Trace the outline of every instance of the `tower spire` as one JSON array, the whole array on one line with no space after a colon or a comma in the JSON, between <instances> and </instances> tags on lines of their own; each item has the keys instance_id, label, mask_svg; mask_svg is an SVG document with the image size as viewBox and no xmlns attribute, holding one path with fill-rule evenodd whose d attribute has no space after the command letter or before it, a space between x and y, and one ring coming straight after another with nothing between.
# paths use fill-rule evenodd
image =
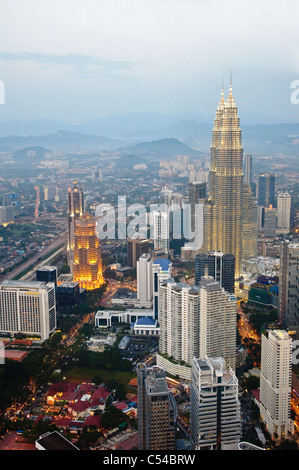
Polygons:
<instances>
[{"instance_id":1,"label":"tower spire","mask_svg":"<svg viewBox=\"0 0 299 470\"><path fill-rule=\"evenodd\" d=\"M230 81L229 94L229 98L233 98L232 93L232 69L230 72Z\"/></svg>"},{"instance_id":2,"label":"tower spire","mask_svg":"<svg viewBox=\"0 0 299 470\"><path fill-rule=\"evenodd\" d=\"M232 91L232 69L230 72L230 81L229 94L227 102L227 104L231 106L235 106L235 104Z\"/></svg>"},{"instance_id":3,"label":"tower spire","mask_svg":"<svg viewBox=\"0 0 299 470\"><path fill-rule=\"evenodd\" d=\"M223 109L224 104L225 106L224 91L223 76L222 77L222 83L221 92L221 96L218 108L219 110L220 108Z\"/></svg>"}]
</instances>

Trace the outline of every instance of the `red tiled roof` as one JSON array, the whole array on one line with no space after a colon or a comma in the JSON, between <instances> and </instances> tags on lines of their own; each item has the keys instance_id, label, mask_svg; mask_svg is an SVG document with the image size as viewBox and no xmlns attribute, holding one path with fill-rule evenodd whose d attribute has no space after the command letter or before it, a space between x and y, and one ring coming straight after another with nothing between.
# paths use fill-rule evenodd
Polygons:
<instances>
[{"instance_id":1,"label":"red tiled roof","mask_svg":"<svg viewBox=\"0 0 299 470\"><path fill-rule=\"evenodd\" d=\"M137 447L138 445L138 434L136 434L136 435L125 440L119 444L116 448L116 450L130 450Z\"/></svg>"},{"instance_id":2,"label":"red tiled roof","mask_svg":"<svg viewBox=\"0 0 299 470\"><path fill-rule=\"evenodd\" d=\"M96 389L92 395L91 400L91 406L96 406L100 404L105 402L107 398L110 394L108 390L106 388L100 387Z\"/></svg>"},{"instance_id":3,"label":"red tiled roof","mask_svg":"<svg viewBox=\"0 0 299 470\"><path fill-rule=\"evenodd\" d=\"M18 362L20 362L26 357L27 353L28 352L23 351L13 350L9 350L5 349L4 352L4 358L7 359L14 360Z\"/></svg>"},{"instance_id":4,"label":"red tiled roof","mask_svg":"<svg viewBox=\"0 0 299 470\"><path fill-rule=\"evenodd\" d=\"M79 384L78 383L68 382L59 382L51 385L51 386L47 393L47 396L54 396L59 393L63 393L62 394L59 398L60 400L71 401L75 400L77 394L76 389Z\"/></svg>"},{"instance_id":5,"label":"red tiled roof","mask_svg":"<svg viewBox=\"0 0 299 470\"><path fill-rule=\"evenodd\" d=\"M82 428L84 427L84 422L72 420L71 422L70 420L69 427L73 427Z\"/></svg>"},{"instance_id":6,"label":"red tiled roof","mask_svg":"<svg viewBox=\"0 0 299 470\"><path fill-rule=\"evenodd\" d=\"M82 395L88 393L89 393L94 389L94 385L91 383L83 383L80 387L79 392L78 390L78 394Z\"/></svg>"},{"instance_id":7,"label":"red tiled roof","mask_svg":"<svg viewBox=\"0 0 299 470\"><path fill-rule=\"evenodd\" d=\"M63 427L67 428L72 420L71 419L71 418L66 417L58 418L58 419L54 417L53 418L51 422L53 424L54 424L58 427Z\"/></svg>"},{"instance_id":8,"label":"red tiled roof","mask_svg":"<svg viewBox=\"0 0 299 470\"><path fill-rule=\"evenodd\" d=\"M122 411L127 408L128 408L128 405L124 402L120 402L115 404L113 402L113 404L116 408Z\"/></svg>"},{"instance_id":9,"label":"red tiled roof","mask_svg":"<svg viewBox=\"0 0 299 470\"><path fill-rule=\"evenodd\" d=\"M259 401L260 401L260 390L258 389L253 389L255 390L251 390L251 394Z\"/></svg>"},{"instance_id":10,"label":"red tiled roof","mask_svg":"<svg viewBox=\"0 0 299 470\"><path fill-rule=\"evenodd\" d=\"M68 405L68 407L72 409L74 411L81 412L79 411L84 411L89 408L91 407L91 406L90 402L86 400L87 401L85 401L80 400L76 402Z\"/></svg>"},{"instance_id":11,"label":"red tiled roof","mask_svg":"<svg viewBox=\"0 0 299 470\"><path fill-rule=\"evenodd\" d=\"M11 344L14 345L19 345L30 346L34 343L33 342L32 340L26 340L17 339L13 340Z\"/></svg>"},{"instance_id":12,"label":"red tiled roof","mask_svg":"<svg viewBox=\"0 0 299 470\"><path fill-rule=\"evenodd\" d=\"M137 404L138 400L138 396L136 395L135 395L131 397L130 400L132 402L136 402Z\"/></svg>"},{"instance_id":13,"label":"red tiled roof","mask_svg":"<svg viewBox=\"0 0 299 470\"><path fill-rule=\"evenodd\" d=\"M129 385L129 386L133 387L137 387L138 384L137 379L138 378L134 378L130 380Z\"/></svg>"},{"instance_id":14,"label":"red tiled roof","mask_svg":"<svg viewBox=\"0 0 299 470\"><path fill-rule=\"evenodd\" d=\"M84 424L84 426L90 427L91 426L96 426L98 430L101 426L100 424L101 422L101 415L94 415L92 416L88 416L85 421Z\"/></svg>"}]
</instances>

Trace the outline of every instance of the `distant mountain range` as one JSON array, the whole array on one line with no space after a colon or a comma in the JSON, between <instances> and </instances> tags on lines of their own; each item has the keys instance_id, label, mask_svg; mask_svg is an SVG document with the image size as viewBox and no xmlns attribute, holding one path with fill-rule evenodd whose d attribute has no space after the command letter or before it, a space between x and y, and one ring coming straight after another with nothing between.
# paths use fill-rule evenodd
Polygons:
<instances>
[{"instance_id":1,"label":"distant mountain range","mask_svg":"<svg viewBox=\"0 0 299 470\"><path fill-rule=\"evenodd\" d=\"M186 154L190 156L199 156L203 153L186 145L175 138L165 138L163 139L137 144L131 147L128 147L125 149L132 152L136 155L146 157L153 156L162 158L175 157L181 155Z\"/></svg>"},{"instance_id":2,"label":"distant mountain range","mask_svg":"<svg viewBox=\"0 0 299 470\"><path fill-rule=\"evenodd\" d=\"M15 136L9 136L0 138L0 151L5 151L9 150L14 151L30 146L46 147L50 150L47 151L62 150L75 153L76 150L86 150L91 151L100 150L111 150L124 145L124 142L119 140L96 135L84 134L76 132L61 130L55 133L44 135Z\"/></svg>"},{"instance_id":3,"label":"distant mountain range","mask_svg":"<svg viewBox=\"0 0 299 470\"><path fill-rule=\"evenodd\" d=\"M208 153L211 143L214 116L201 115L197 113L188 113L175 115L154 113L133 113L91 120L81 124L76 125L48 119L41 119L29 121L13 121L0 123L0 151L16 151L29 146L38 146L53 150L59 150L73 152L77 149L89 151L112 150L125 150L139 156L145 156L145 153L158 155L166 152L170 154L185 153L196 155L200 152ZM280 153L299 156L299 124L293 123L283 123L279 124L269 124L241 125L244 149L245 153L270 155Z\"/></svg>"}]
</instances>

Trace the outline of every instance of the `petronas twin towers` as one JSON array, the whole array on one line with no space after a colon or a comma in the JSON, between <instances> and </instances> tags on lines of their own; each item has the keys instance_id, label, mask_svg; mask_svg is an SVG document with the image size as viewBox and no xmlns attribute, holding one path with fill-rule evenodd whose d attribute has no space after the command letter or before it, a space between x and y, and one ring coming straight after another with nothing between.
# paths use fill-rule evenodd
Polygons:
<instances>
[{"instance_id":1,"label":"petronas twin towers","mask_svg":"<svg viewBox=\"0 0 299 470\"><path fill-rule=\"evenodd\" d=\"M222 88L221 97L216 113L212 135L212 142L210 150L209 196L204 207L204 241L201 251L220 251L226 254L233 254L235 258L235 279L239 278L242 272L242 244L247 243L248 239L256 236L256 225L254 219L252 223L252 211L244 211L244 207L248 207L255 203L250 188L246 187L243 181L243 157L242 138L237 107L232 92L232 85L230 84L229 94L226 102ZM246 226L246 233L243 238L243 230ZM250 246L256 247L256 242ZM251 219L247 220L250 213ZM249 253L252 257L255 253Z\"/></svg>"}]
</instances>

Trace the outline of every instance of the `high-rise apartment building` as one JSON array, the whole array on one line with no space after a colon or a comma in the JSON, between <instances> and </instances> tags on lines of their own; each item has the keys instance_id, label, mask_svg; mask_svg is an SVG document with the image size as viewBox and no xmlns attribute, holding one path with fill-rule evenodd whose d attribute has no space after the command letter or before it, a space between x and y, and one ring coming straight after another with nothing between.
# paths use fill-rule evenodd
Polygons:
<instances>
[{"instance_id":1,"label":"high-rise apartment building","mask_svg":"<svg viewBox=\"0 0 299 470\"><path fill-rule=\"evenodd\" d=\"M157 356L157 364L165 369L168 373L190 379L190 369L193 357L223 357L228 367L235 371L236 366L237 304L236 296L225 291L215 279L208 275L206 267L206 274L201 279L199 286L193 286L183 283L177 283L171 278L160 285L159 292L159 321L160 331L159 352Z\"/></svg>"},{"instance_id":2,"label":"high-rise apartment building","mask_svg":"<svg viewBox=\"0 0 299 470\"><path fill-rule=\"evenodd\" d=\"M290 417L291 405L291 391L292 369L291 359L292 355L292 340L289 334L283 330L267 330L262 334L261 345L261 361L260 384L260 412L262 419L270 434L279 438L286 438L293 433L293 422Z\"/></svg>"},{"instance_id":3,"label":"high-rise apartment building","mask_svg":"<svg viewBox=\"0 0 299 470\"><path fill-rule=\"evenodd\" d=\"M230 368L235 372L236 366L236 341L237 329L236 325L237 321L237 300L235 295L230 293L226 292L214 278L207 275L200 280L200 316L199 329L200 333L199 340L199 355L194 357L222 357L225 361L226 367Z\"/></svg>"},{"instance_id":4,"label":"high-rise apartment building","mask_svg":"<svg viewBox=\"0 0 299 470\"><path fill-rule=\"evenodd\" d=\"M279 308L279 319L284 328L290 330L299 330L299 243L285 241L281 243L280 250L279 288L279 296L278 300Z\"/></svg>"},{"instance_id":5,"label":"high-rise apartment building","mask_svg":"<svg viewBox=\"0 0 299 470\"><path fill-rule=\"evenodd\" d=\"M201 253L197 254L195 258L195 284L199 286L202 277L205 276L206 268L207 266L209 276L213 277L225 290L230 293L234 293L234 286L235 260L234 256L229 254L225 254L221 252L213 252Z\"/></svg>"},{"instance_id":6,"label":"high-rise apartment building","mask_svg":"<svg viewBox=\"0 0 299 470\"><path fill-rule=\"evenodd\" d=\"M277 199L277 233L281 233L288 234L290 231L291 209L291 197L290 193L286 192L283 192L278 194Z\"/></svg>"},{"instance_id":7,"label":"high-rise apartment building","mask_svg":"<svg viewBox=\"0 0 299 470\"><path fill-rule=\"evenodd\" d=\"M198 357L199 353L199 325L200 301L199 288L190 286L183 283L177 283L170 279L160 285L159 292L159 317L160 333L159 352L166 355L178 363L183 362L191 367L193 356Z\"/></svg>"},{"instance_id":8,"label":"high-rise apartment building","mask_svg":"<svg viewBox=\"0 0 299 470\"><path fill-rule=\"evenodd\" d=\"M241 420L240 403L238 399L238 381L233 371L227 367L223 358L194 358L192 365L191 396L191 437L194 450L237 450L241 437Z\"/></svg>"},{"instance_id":9,"label":"high-rise apartment building","mask_svg":"<svg viewBox=\"0 0 299 470\"><path fill-rule=\"evenodd\" d=\"M15 334L20 333L33 336L39 336L41 341L45 341L56 328L56 311L55 284L35 281L20 281L6 280L0 286L0 332Z\"/></svg>"},{"instance_id":10,"label":"high-rise apartment building","mask_svg":"<svg viewBox=\"0 0 299 470\"><path fill-rule=\"evenodd\" d=\"M210 250L221 251L226 254L231 254L235 256L235 277L239 278L242 272L242 243L243 221L243 153L241 133L238 111L232 92L231 85L228 98L225 102L223 91L214 122L212 134L212 142L210 152L209 195L209 200L204 210L204 241L201 252L205 252Z\"/></svg>"},{"instance_id":11,"label":"high-rise apartment building","mask_svg":"<svg viewBox=\"0 0 299 470\"><path fill-rule=\"evenodd\" d=\"M79 282L79 286L87 290L92 290L100 287L103 283L101 249L99 239L96 232L96 219L90 214L86 212L75 221L74 246L73 282Z\"/></svg>"},{"instance_id":12,"label":"high-rise apartment building","mask_svg":"<svg viewBox=\"0 0 299 470\"><path fill-rule=\"evenodd\" d=\"M135 268L137 267L137 262L141 255L145 253L147 254L149 251L149 241L148 239L144 239L139 237L133 238L128 237L127 240L127 266Z\"/></svg>"},{"instance_id":13,"label":"high-rise apartment building","mask_svg":"<svg viewBox=\"0 0 299 470\"><path fill-rule=\"evenodd\" d=\"M171 261L165 258L154 258L149 254L144 253L137 262L137 298L141 306L148 308L152 305L155 319L158 320L159 304L159 286L168 279L171 278L172 265Z\"/></svg>"},{"instance_id":14,"label":"high-rise apartment building","mask_svg":"<svg viewBox=\"0 0 299 470\"><path fill-rule=\"evenodd\" d=\"M153 260L150 255L151 254L142 254L137 262L137 297L140 302L147 303L151 303L153 299L153 279L152 268Z\"/></svg>"},{"instance_id":15,"label":"high-rise apartment building","mask_svg":"<svg viewBox=\"0 0 299 470\"><path fill-rule=\"evenodd\" d=\"M177 408L175 400L169 390L166 380L166 375L164 370L156 366L150 368L143 364L137 364L138 396L138 450L166 451L176 449L176 430Z\"/></svg>"},{"instance_id":16,"label":"high-rise apartment building","mask_svg":"<svg viewBox=\"0 0 299 470\"><path fill-rule=\"evenodd\" d=\"M166 253L169 253L170 241L169 216L169 211L165 212L157 211L153 211L152 216L153 214L153 228L154 250L162 250Z\"/></svg>"},{"instance_id":17,"label":"high-rise apartment building","mask_svg":"<svg viewBox=\"0 0 299 470\"><path fill-rule=\"evenodd\" d=\"M159 288L162 283L171 278L172 270L172 263L170 260L163 258L157 258L153 260L152 267L152 278L153 300L153 310L155 319L159 321Z\"/></svg>"}]
</instances>

